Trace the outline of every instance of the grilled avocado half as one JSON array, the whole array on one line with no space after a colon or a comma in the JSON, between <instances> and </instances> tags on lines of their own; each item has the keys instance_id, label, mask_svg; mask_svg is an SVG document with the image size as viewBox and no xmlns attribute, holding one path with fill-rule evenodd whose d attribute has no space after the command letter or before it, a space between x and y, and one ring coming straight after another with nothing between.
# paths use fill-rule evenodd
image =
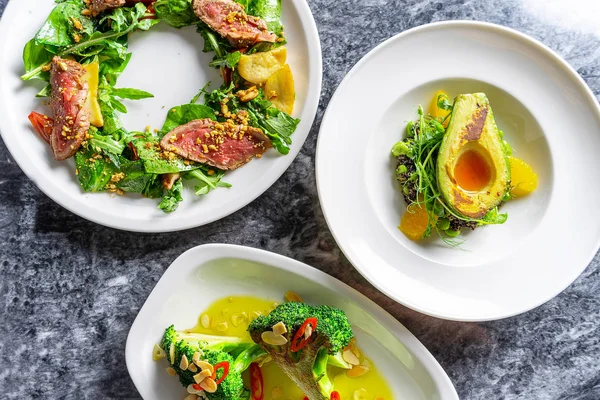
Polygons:
<instances>
[{"instance_id":1,"label":"grilled avocado half","mask_svg":"<svg viewBox=\"0 0 600 400\"><path fill-rule=\"evenodd\" d=\"M497 127L489 101L485 93L475 93L471 94L460 94L455 99L450 121L438 154L437 165L438 185L446 203L456 211L464 216L475 219L482 219L489 210L499 205L508 191L510 182L510 166L506 149L500 132Z\"/></svg>"}]
</instances>

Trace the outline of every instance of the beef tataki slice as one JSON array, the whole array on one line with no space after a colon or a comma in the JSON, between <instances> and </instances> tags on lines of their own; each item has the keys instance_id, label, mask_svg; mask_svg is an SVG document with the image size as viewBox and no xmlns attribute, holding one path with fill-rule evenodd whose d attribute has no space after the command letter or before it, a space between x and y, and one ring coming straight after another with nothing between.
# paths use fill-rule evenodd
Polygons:
<instances>
[{"instance_id":1,"label":"beef tataki slice","mask_svg":"<svg viewBox=\"0 0 600 400\"><path fill-rule=\"evenodd\" d=\"M75 61L53 57L50 73L50 82L52 87L51 104L54 116L54 123L50 139L50 143L56 160L64 160L74 155L81 145L90 127L89 112L84 106L88 95L88 84L83 78L85 71L84 67Z\"/></svg>"},{"instance_id":2,"label":"beef tataki slice","mask_svg":"<svg viewBox=\"0 0 600 400\"><path fill-rule=\"evenodd\" d=\"M102 13L106 11L122 7L126 5L126 0L84 0L88 8L94 16Z\"/></svg>"},{"instance_id":3,"label":"beef tataki slice","mask_svg":"<svg viewBox=\"0 0 600 400\"><path fill-rule=\"evenodd\" d=\"M249 162L255 157L260 158L271 145L270 139L260 129L244 125L235 125L228 123L220 123L207 118L202 120L195 120L174 129L163 138L160 144L163 150L175 153L186 159L209 165L222 170L234 170Z\"/></svg>"},{"instance_id":4,"label":"beef tataki slice","mask_svg":"<svg viewBox=\"0 0 600 400\"><path fill-rule=\"evenodd\" d=\"M269 31L265 21L257 17L247 15L242 5L232 0L193 0L193 9L196 15L213 30L226 39L236 48L241 48L249 46L259 42L276 42L279 36Z\"/></svg>"}]
</instances>

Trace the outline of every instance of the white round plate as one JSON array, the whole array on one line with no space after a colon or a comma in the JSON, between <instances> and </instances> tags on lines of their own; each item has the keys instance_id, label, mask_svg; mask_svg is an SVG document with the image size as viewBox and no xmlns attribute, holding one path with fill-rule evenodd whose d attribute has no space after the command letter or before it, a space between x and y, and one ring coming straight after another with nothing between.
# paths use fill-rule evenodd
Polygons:
<instances>
[{"instance_id":1,"label":"white round plate","mask_svg":"<svg viewBox=\"0 0 600 400\"><path fill-rule=\"evenodd\" d=\"M365 278L393 299L420 312L443 318L468 321L500 319L529 310L549 300L567 287L586 267L598 249L600 241L600 220L595 200L600 196L600 108L590 89L568 64L544 45L516 31L492 24L460 21L430 24L404 32L381 44L362 59L344 79L331 101L321 127L317 153L317 178L320 201L328 224L344 253ZM498 124L513 147L515 156L527 161L539 175L539 189L530 196L508 202L501 210L510 216L504 225L481 228L462 236L465 240L460 249L451 248L434 238L418 243L408 240L397 228L406 206L393 176L394 164L390 151L393 144L402 138L407 121L415 119L418 104L428 106L436 90L445 90L452 95L481 91L487 93Z\"/></svg>"},{"instance_id":2,"label":"white round plate","mask_svg":"<svg viewBox=\"0 0 600 400\"><path fill-rule=\"evenodd\" d=\"M269 150L264 157L226 175L224 180L234 185L229 189L219 189L203 197L195 197L192 188L185 188L184 201L175 213L165 214L157 208L158 201L144 198L138 195L112 196L106 193L92 194L83 192L76 179L73 160L58 162L54 160L48 147L30 127L27 117L32 110L48 111L34 95L43 87L41 82L21 82L19 76L23 74L22 57L23 47L40 28L54 5L54 0L11 0L8 5L0 22L0 131L5 144L20 167L37 186L57 203L86 219L118 229L143 232L165 232L197 227L225 217L251 202L269 188L292 163L307 137L316 113L321 89L322 69L321 49L317 28L306 0L288 0L283 3L283 20L288 41L288 60L295 77L297 93L294 115L302 120L292 138L293 142L289 155L281 156L274 150ZM160 24L148 32L135 32L130 39L130 50L133 54L130 64L118 82L118 87L134 87L154 93L154 99L126 102L130 113L123 115L124 126L131 130L144 130L146 126L160 128L170 107L187 103L210 80L216 88L222 82L216 70L207 66L213 55L202 53L203 41L193 26L179 30Z\"/></svg>"},{"instance_id":3,"label":"white round plate","mask_svg":"<svg viewBox=\"0 0 600 400\"><path fill-rule=\"evenodd\" d=\"M344 310L349 318L361 348L384 376L398 399L411 400L458 400L457 394L450 380L438 363L420 342L401 324L372 301L338 280L305 264L277 254L247 247L220 244L200 246L187 251L174 261L157 284L141 309L130 330L126 346L126 359L129 373L141 396L146 400L182 399L186 394L178 380L165 374L165 365L152 361L151 355L154 344L160 341L166 327L174 324L177 330L194 326L200 313L214 301L229 295L249 295L280 300L287 291L293 290L309 303L330 305Z\"/></svg>"}]
</instances>

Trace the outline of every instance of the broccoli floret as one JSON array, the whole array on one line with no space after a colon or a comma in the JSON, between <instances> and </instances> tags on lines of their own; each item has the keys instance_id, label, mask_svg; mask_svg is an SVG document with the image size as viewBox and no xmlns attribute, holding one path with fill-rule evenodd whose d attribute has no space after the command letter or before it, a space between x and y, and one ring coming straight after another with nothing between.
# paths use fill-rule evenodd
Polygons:
<instances>
[{"instance_id":1,"label":"broccoli floret","mask_svg":"<svg viewBox=\"0 0 600 400\"><path fill-rule=\"evenodd\" d=\"M236 399L245 400L249 399L249 391L245 388L241 373L254 361L265 354L259 346L242 338L217 336L177 331L172 325L165 330L161 345L167 355L167 359L177 374L181 383L185 387L196 383L193 377L200 371L182 370L180 366L184 354L189 363L193 362L194 353L200 353L200 359L209 363L214 366L222 362L229 362L229 372L227 376L217 387L217 391L213 393L204 392L208 400L223 400ZM223 369L217 369L215 381L220 379L223 373ZM174 348L171 354L171 344Z\"/></svg>"},{"instance_id":2,"label":"broccoli floret","mask_svg":"<svg viewBox=\"0 0 600 400\"><path fill-rule=\"evenodd\" d=\"M269 315L260 317L251 322L248 330L253 340L263 348L272 358L275 363L301 388L310 400L316 400L329 399L334 388L332 383L327 373L327 366L333 359L335 364L344 363L340 353L350 342L354 335L350 324L344 312L329 306L311 306L307 304L298 302L288 302L280 305L272 311ZM262 338L264 332L272 332L274 326L281 322L285 325L288 332L282 335L288 340L284 345L279 346L266 343ZM308 318L313 318L317 320L316 328L300 349L296 349L299 340L293 339Z\"/></svg>"}]
</instances>

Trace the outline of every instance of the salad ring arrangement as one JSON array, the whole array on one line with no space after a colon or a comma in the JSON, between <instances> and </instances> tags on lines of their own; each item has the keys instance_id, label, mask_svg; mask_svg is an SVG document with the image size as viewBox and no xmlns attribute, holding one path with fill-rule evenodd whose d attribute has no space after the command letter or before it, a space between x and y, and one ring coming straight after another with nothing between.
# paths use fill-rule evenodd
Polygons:
<instances>
[{"instance_id":1,"label":"salad ring arrangement","mask_svg":"<svg viewBox=\"0 0 600 400\"><path fill-rule=\"evenodd\" d=\"M281 2L277 0L157 0L56 0L56 5L39 31L25 46L23 54L24 70L23 81L40 80L47 83L36 96L49 99L51 113L31 112L29 119L41 138L47 142L56 161L74 158L76 178L85 192L135 193L150 198L160 199L159 208L166 212L175 211L183 198L184 182L191 182L198 196L205 195L217 188L232 186L223 180L226 172L239 168L272 148L283 155L287 154L299 120L292 117L295 99L294 76L286 60L287 54L284 28L281 22ZM176 28L195 26L204 42L203 50L214 54L210 67L219 69L224 82L218 89L210 90L207 83L189 103L169 108L162 128L153 130L132 131L125 128L118 117L128 109L122 100L140 100L154 96L140 89L118 87L117 82L133 55L128 50L129 34L148 31L161 22Z\"/></svg>"}]
</instances>

